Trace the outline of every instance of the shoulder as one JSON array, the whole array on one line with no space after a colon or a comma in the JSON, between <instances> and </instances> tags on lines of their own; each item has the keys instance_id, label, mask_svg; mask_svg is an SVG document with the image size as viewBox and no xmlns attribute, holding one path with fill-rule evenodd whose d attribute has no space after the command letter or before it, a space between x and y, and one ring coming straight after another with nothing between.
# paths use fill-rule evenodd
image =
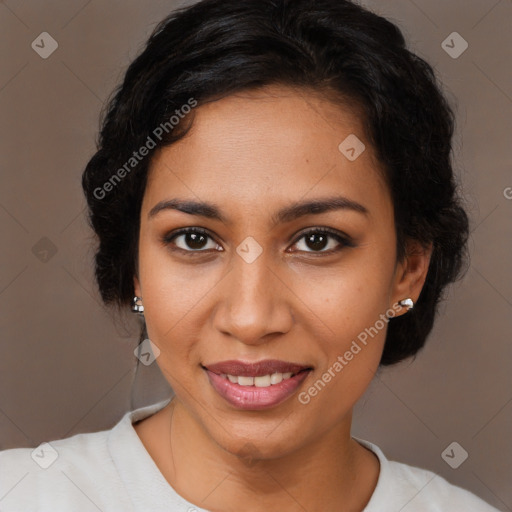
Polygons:
<instances>
[{"instance_id":1,"label":"shoulder","mask_svg":"<svg viewBox=\"0 0 512 512\"><path fill-rule=\"evenodd\" d=\"M84 510L93 503L101 508L102 495L112 494L118 480L114 465L109 452L107 440L110 430L81 434L67 438L43 443L35 448L17 448L0 451L0 495L2 511L21 510L47 510L61 511L71 503L83 504ZM79 505L75 510L82 510Z\"/></svg>"},{"instance_id":2,"label":"shoulder","mask_svg":"<svg viewBox=\"0 0 512 512\"><path fill-rule=\"evenodd\" d=\"M42 469L48 469L60 460L60 464L68 462L84 456L85 452L89 456L94 457L106 447L106 438L109 432L108 430L98 432L81 434L77 434L71 437L51 441L42 443L36 448L13 448L0 451L0 460L2 464L0 467L0 471L5 471L6 463L11 468L18 468L28 470L38 467Z\"/></svg>"},{"instance_id":3,"label":"shoulder","mask_svg":"<svg viewBox=\"0 0 512 512\"><path fill-rule=\"evenodd\" d=\"M467 512L497 512L499 511L468 490L452 484L439 475L429 470L399 462L388 460L378 446L370 442L358 439L361 444L374 452L379 458L381 469L376 488L364 512L422 512L442 512L456 510Z\"/></svg>"},{"instance_id":4,"label":"shoulder","mask_svg":"<svg viewBox=\"0 0 512 512\"><path fill-rule=\"evenodd\" d=\"M100 510L132 510L132 502L129 495L139 492L144 500L144 489L140 489L140 478L155 468L132 426L133 422L143 419L163 408L171 399L166 400L127 412L112 429L80 434L44 443L35 448L17 448L0 451L0 507L3 512L26 511L57 512ZM149 479L149 486L155 483Z\"/></svg>"},{"instance_id":5,"label":"shoulder","mask_svg":"<svg viewBox=\"0 0 512 512\"><path fill-rule=\"evenodd\" d=\"M463 510L467 512L498 512L496 509L468 490L450 483L446 479L431 471L417 467L394 461L390 461L390 471L397 487L408 501L403 508L403 512L414 511L438 512L449 510Z\"/></svg>"}]
</instances>

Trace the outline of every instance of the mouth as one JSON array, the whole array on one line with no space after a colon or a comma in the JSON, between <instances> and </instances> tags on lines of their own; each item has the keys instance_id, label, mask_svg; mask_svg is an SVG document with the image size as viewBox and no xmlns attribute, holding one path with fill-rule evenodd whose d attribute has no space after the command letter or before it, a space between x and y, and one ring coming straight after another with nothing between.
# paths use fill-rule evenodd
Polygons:
<instances>
[{"instance_id":1,"label":"mouth","mask_svg":"<svg viewBox=\"0 0 512 512\"><path fill-rule=\"evenodd\" d=\"M240 361L227 361L205 365L201 365L208 377L211 385L216 392L230 404L239 409L258 410L276 406L292 396L313 368L309 366L277 360L264 360L254 363L247 363Z\"/></svg>"}]
</instances>

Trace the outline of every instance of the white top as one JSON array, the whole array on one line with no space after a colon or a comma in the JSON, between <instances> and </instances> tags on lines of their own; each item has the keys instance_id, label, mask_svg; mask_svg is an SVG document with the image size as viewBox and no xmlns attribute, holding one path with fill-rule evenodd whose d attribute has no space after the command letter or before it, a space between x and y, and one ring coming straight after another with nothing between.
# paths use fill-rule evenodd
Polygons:
<instances>
[{"instance_id":1,"label":"white top","mask_svg":"<svg viewBox=\"0 0 512 512\"><path fill-rule=\"evenodd\" d=\"M155 413L169 403L170 399L129 412L110 430L81 434L43 444L36 448L17 448L0 451L0 511L5 512L70 512L100 511L139 512L207 512L182 498L167 482L140 440L132 424ZM376 488L363 512L498 512L471 492L453 485L431 471L388 460L378 446L362 439L354 438L375 453L380 461L380 472Z\"/></svg>"}]
</instances>

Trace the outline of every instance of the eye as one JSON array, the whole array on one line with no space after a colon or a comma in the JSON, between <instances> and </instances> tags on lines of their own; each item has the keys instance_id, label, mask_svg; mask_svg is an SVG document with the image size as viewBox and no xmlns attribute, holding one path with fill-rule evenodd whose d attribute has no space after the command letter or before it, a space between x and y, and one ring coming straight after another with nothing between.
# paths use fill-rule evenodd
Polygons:
<instances>
[{"instance_id":1,"label":"eye","mask_svg":"<svg viewBox=\"0 0 512 512\"><path fill-rule=\"evenodd\" d=\"M172 250L176 250L191 256L193 256L198 253L205 253L213 250L220 251L224 250L214 240L207 230L197 227L187 227L171 233L164 236L162 240L165 245L170 246ZM313 253L333 253L338 251L347 246L354 247L354 244L348 236L330 228L325 227L321 228L320 227L310 229L302 234L292 246L299 246L299 251Z\"/></svg>"},{"instance_id":2,"label":"eye","mask_svg":"<svg viewBox=\"0 0 512 512\"><path fill-rule=\"evenodd\" d=\"M301 251L313 253L334 253L346 246L353 247L354 245L352 241L348 236L329 228L314 228L300 234L301 235L293 245L303 246L298 248ZM298 243L303 240L305 242Z\"/></svg>"},{"instance_id":3,"label":"eye","mask_svg":"<svg viewBox=\"0 0 512 512\"><path fill-rule=\"evenodd\" d=\"M221 250L218 245L208 233L206 230L196 227L188 227L164 236L163 239L164 244L169 245L174 245L173 250L178 250L189 253L206 252L210 250Z\"/></svg>"}]
</instances>

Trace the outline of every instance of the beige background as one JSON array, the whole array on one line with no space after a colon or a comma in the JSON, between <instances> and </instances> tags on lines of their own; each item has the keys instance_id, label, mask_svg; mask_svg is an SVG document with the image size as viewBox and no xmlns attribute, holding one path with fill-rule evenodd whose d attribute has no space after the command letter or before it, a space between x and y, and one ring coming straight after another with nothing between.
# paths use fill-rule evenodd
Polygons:
<instances>
[{"instance_id":1,"label":"beige background","mask_svg":"<svg viewBox=\"0 0 512 512\"><path fill-rule=\"evenodd\" d=\"M8 0L0 3L0 172L0 449L37 445L41 442L112 427L130 407L138 407L164 398L170 391L156 365L140 366L131 401L137 335L133 315L115 319L102 307L91 275L92 239L83 216L84 201L80 184L81 171L93 152L101 106L153 28L178 3L171 1ZM511 146L512 110L512 2L508 0L369 0L363 3L399 23L412 48L435 66L451 100L457 102L457 130L455 156L472 219L472 265L464 280L452 288L425 350L415 360L381 372L356 408L353 435L376 442L390 458L429 469L477 494L501 510L512 510L512 383L511 370L512 284L508 262L512 261L512 198ZM470 455L458 469L451 469L440 455L453 440L459 443ZM45 30L60 46L48 59L42 59L30 45ZM455 60L440 45L455 30L470 44L467 50Z\"/></svg>"}]
</instances>

